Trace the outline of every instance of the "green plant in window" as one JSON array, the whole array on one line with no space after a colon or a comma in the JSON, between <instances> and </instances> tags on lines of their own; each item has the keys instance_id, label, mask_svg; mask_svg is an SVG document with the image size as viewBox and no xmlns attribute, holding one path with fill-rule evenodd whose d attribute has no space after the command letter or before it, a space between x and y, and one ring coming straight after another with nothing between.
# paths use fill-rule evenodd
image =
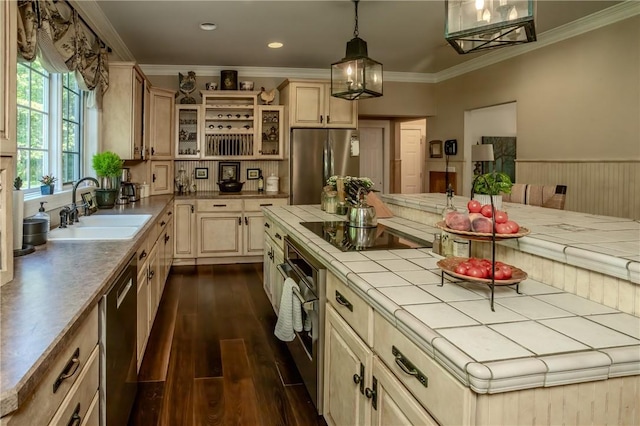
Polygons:
<instances>
[{"instance_id":1,"label":"green plant in window","mask_svg":"<svg viewBox=\"0 0 640 426\"><path fill-rule=\"evenodd\" d=\"M52 175L43 175L39 180L39 182L43 185L52 185L58 180Z\"/></svg>"}]
</instances>

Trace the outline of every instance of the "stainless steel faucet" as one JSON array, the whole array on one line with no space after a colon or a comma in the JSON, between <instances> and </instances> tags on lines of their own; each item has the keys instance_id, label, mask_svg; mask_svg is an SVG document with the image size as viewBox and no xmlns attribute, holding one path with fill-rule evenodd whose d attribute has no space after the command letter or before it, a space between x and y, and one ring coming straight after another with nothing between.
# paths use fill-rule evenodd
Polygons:
<instances>
[{"instance_id":1,"label":"stainless steel faucet","mask_svg":"<svg viewBox=\"0 0 640 426\"><path fill-rule=\"evenodd\" d=\"M94 182L96 187L100 186L98 180L92 177L84 177L75 182L73 186L72 195L72 202L70 210L70 215L69 213L70 219L69 221L71 225L75 222L79 222L78 217L78 212L76 202L76 196L77 188L80 183L84 181L89 180ZM85 208L85 212L87 211Z\"/></svg>"}]
</instances>

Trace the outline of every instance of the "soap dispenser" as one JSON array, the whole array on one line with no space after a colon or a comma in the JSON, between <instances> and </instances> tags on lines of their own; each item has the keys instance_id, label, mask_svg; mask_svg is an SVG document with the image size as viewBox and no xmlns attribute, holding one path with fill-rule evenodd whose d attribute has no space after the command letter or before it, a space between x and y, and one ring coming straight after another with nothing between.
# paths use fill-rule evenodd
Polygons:
<instances>
[{"instance_id":1,"label":"soap dispenser","mask_svg":"<svg viewBox=\"0 0 640 426\"><path fill-rule=\"evenodd\" d=\"M49 232L50 228L50 215L45 211L44 204L46 201L44 202L40 202L40 207L37 214L34 215L33 218L40 219L45 219L47 222L47 232Z\"/></svg>"}]
</instances>

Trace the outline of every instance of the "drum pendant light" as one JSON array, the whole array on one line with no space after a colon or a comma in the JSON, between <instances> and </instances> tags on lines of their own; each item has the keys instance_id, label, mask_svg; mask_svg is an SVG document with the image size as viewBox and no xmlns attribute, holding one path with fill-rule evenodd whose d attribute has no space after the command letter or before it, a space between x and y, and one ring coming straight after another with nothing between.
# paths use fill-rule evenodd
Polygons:
<instances>
[{"instance_id":1,"label":"drum pendant light","mask_svg":"<svg viewBox=\"0 0 640 426\"><path fill-rule=\"evenodd\" d=\"M536 41L536 36L534 20L534 0L445 0L445 37L458 53L463 54L480 50L490 49Z\"/></svg>"},{"instance_id":2,"label":"drum pendant light","mask_svg":"<svg viewBox=\"0 0 640 426\"><path fill-rule=\"evenodd\" d=\"M383 80L382 82L383 69L382 64L368 57L367 47L367 43L359 37L358 26L358 0L353 0L355 5L355 21L354 38L350 40L347 44L345 57L340 61L332 64L331 69L331 96L349 100L355 100L382 96L383 88Z\"/></svg>"}]
</instances>

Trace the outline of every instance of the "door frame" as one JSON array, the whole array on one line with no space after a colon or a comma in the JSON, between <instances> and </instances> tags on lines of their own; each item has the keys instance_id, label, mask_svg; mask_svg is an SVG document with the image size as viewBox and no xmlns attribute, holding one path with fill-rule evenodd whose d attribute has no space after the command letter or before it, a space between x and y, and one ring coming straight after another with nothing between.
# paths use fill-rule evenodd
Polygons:
<instances>
[{"instance_id":1,"label":"door frame","mask_svg":"<svg viewBox=\"0 0 640 426\"><path fill-rule=\"evenodd\" d=\"M391 159L390 146L390 138L391 120L381 120L367 119L365 120L358 120L358 130L363 127L372 128L379 128L383 130L383 188L381 189L382 193L389 193L390 183L390 163Z\"/></svg>"}]
</instances>

